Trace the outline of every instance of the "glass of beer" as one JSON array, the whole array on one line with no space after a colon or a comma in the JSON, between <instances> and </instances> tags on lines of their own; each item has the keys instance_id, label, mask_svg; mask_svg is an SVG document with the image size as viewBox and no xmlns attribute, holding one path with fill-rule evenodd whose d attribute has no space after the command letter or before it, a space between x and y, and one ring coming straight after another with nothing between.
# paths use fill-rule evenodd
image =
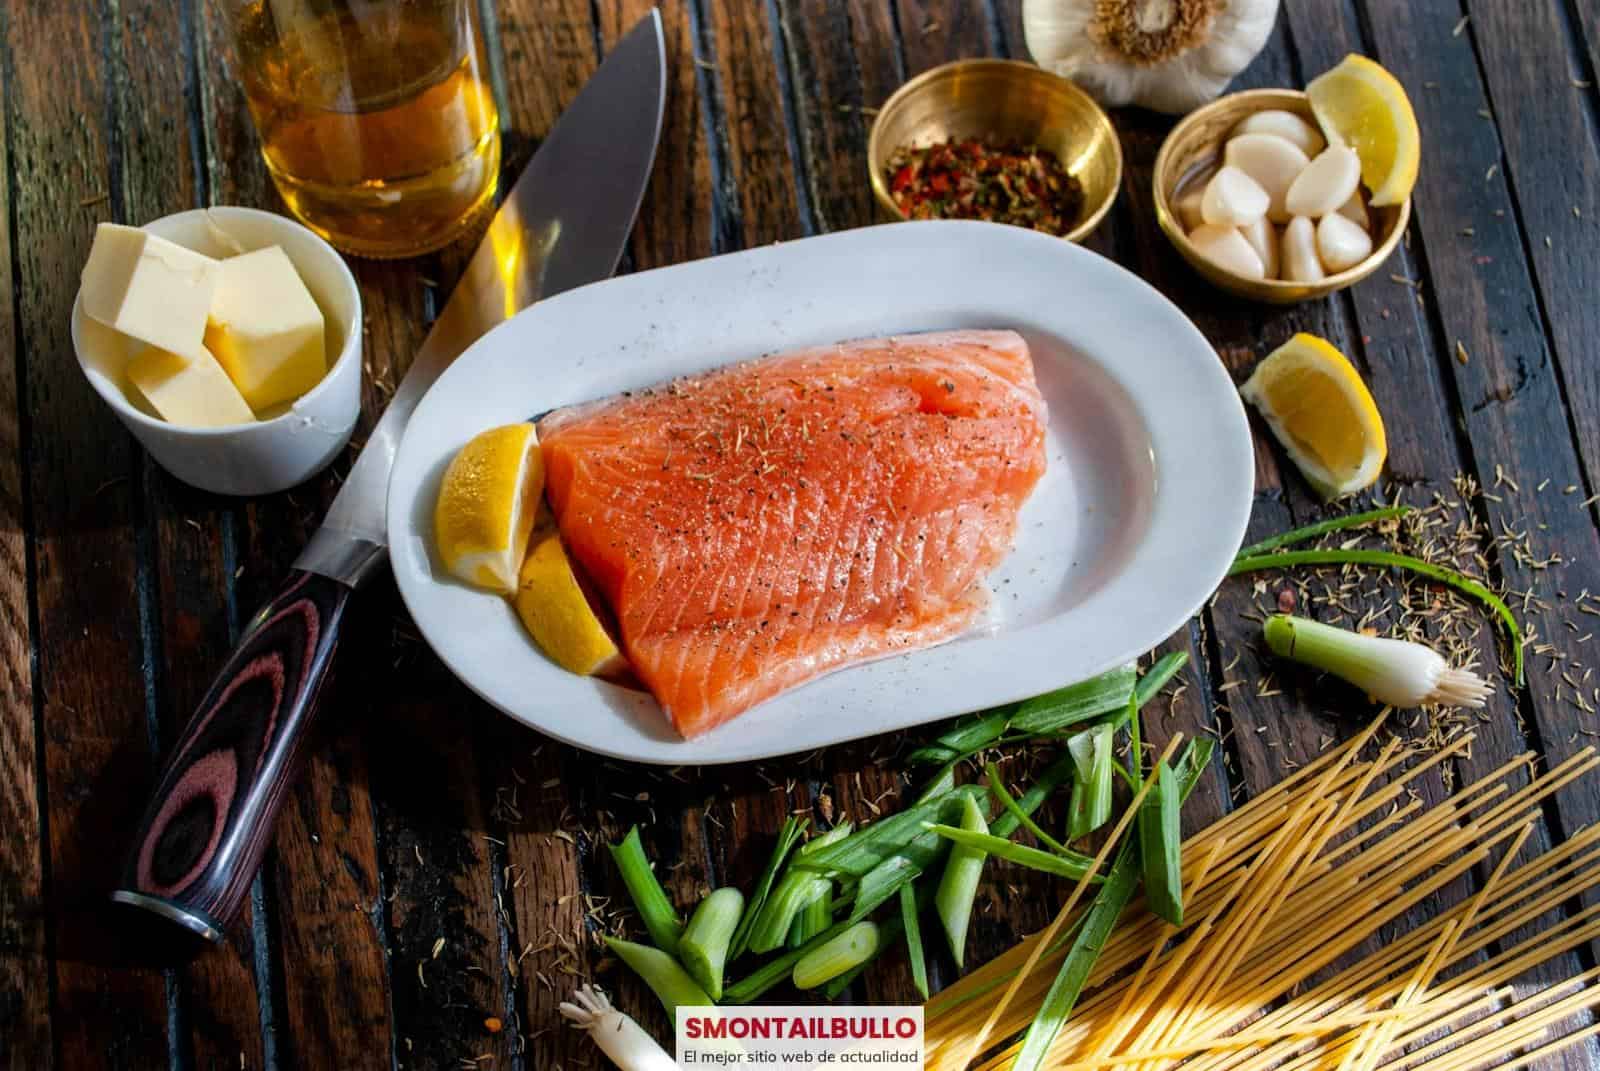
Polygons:
<instances>
[{"instance_id":1,"label":"glass of beer","mask_svg":"<svg viewBox=\"0 0 1600 1071\"><path fill-rule=\"evenodd\" d=\"M266 166L291 212L307 225L346 253L378 258L408 257L438 249L472 228L493 204L500 158L498 115L488 78L476 0L215 0L228 14L234 35L237 68L260 138Z\"/></svg>"}]
</instances>

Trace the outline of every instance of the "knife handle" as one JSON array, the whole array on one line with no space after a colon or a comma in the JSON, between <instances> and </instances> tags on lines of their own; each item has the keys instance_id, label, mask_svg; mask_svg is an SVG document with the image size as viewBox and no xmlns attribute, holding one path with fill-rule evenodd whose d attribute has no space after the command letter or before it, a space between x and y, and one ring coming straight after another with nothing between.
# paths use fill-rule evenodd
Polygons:
<instances>
[{"instance_id":1,"label":"knife handle","mask_svg":"<svg viewBox=\"0 0 1600 1071\"><path fill-rule=\"evenodd\" d=\"M251 619L238 644L170 753L142 818L113 900L150 910L216 942L243 904L261 861L274 819L297 770L322 686L329 675L351 587L327 577L292 569L282 590Z\"/></svg>"}]
</instances>

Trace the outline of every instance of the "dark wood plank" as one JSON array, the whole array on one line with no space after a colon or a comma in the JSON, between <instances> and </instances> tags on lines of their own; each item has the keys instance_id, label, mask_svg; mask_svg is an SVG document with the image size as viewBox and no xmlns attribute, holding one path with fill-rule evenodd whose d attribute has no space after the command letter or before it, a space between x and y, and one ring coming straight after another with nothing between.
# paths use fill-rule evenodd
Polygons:
<instances>
[{"instance_id":1,"label":"dark wood plank","mask_svg":"<svg viewBox=\"0 0 1600 1071\"><path fill-rule=\"evenodd\" d=\"M1519 220L1537 288L1538 307L1522 310L1529 319L1542 315L1552 361L1553 397L1572 421L1591 493L1600 481L1600 377L1593 372L1594 340L1600 333L1600 305L1593 299L1600 282L1600 144L1593 84L1584 85L1582 57L1574 57L1569 43L1568 12L1579 14L1592 32L1600 27L1594 4L1564 4L1558 0L1538 0L1514 11L1496 3L1466 3L1471 20L1453 46L1469 39L1476 47L1500 139L1505 176L1485 182L1506 185ZM1491 155L1483 170L1502 158ZM1514 380L1503 384L1517 391ZM1465 172L1474 179L1480 170Z\"/></svg>"},{"instance_id":2,"label":"dark wood plank","mask_svg":"<svg viewBox=\"0 0 1600 1071\"><path fill-rule=\"evenodd\" d=\"M780 7L790 72L798 105L797 123L813 213L819 230L828 231L872 223L880 217L869 183L865 148L874 110L892 93L897 84L895 65L885 59L897 56L889 7L871 0L854 0L846 5L821 5L795 0L783 0Z\"/></svg>"},{"instance_id":3,"label":"dark wood plank","mask_svg":"<svg viewBox=\"0 0 1600 1071\"><path fill-rule=\"evenodd\" d=\"M722 122L718 134L725 139L725 179L732 191L733 221L741 245L748 247L799 237L804 227L797 196L799 170L791 155L785 119L786 105L780 87L771 25L766 6L739 0L704 0L716 91L712 114Z\"/></svg>"},{"instance_id":4,"label":"dark wood plank","mask_svg":"<svg viewBox=\"0 0 1600 1071\"><path fill-rule=\"evenodd\" d=\"M164 473L147 456L142 459L145 523L158 612L150 657L155 668L158 739L162 752L177 736L230 649L232 577L223 546L235 523L235 510L227 501L188 488ZM114 111L122 145L123 214L127 222L137 224L200 204L190 137L191 109L183 66L173 63L173 43L183 40L181 7L157 2L122 4L114 30L116 68ZM254 946L248 913L222 946L205 952L183 968L182 989L189 1037L177 1040L198 1067L260 1067L264 1061L259 1005L254 978Z\"/></svg>"},{"instance_id":5,"label":"dark wood plank","mask_svg":"<svg viewBox=\"0 0 1600 1071\"><path fill-rule=\"evenodd\" d=\"M0 694L0 888L0 1031L0 1068L15 1071L53 1066L45 878L39 792L41 787L32 657L33 638L29 595L28 528L25 522L26 476L24 469L19 337L12 301L0 302L0 666L5 674ZM12 196L6 110L0 107L0 218L11 219ZM14 294L10 226L0 228L0 294ZM6 94L9 72L0 50L0 97ZM0 15L0 40L4 40L4 17Z\"/></svg>"},{"instance_id":6,"label":"dark wood plank","mask_svg":"<svg viewBox=\"0 0 1600 1071\"><path fill-rule=\"evenodd\" d=\"M910 76L953 59L985 56L993 53L988 24L989 14L985 0L894 0L904 57L905 73Z\"/></svg>"},{"instance_id":7,"label":"dark wood plank","mask_svg":"<svg viewBox=\"0 0 1600 1071\"><path fill-rule=\"evenodd\" d=\"M26 5L6 15L7 104L12 161L19 347L24 359L28 423L39 629L35 639L43 721L52 898L48 907L56 964L52 1016L70 1027L55 1035L63 1067L161 1067L168 1060L166 983L158 969L112 965L131 953L105 905L119 859L105 846L119 844L126 831L126 801L142 791L152 759L145 716L145 683L136 646L127 639L139 635L139 601L130 532L136 507L135 461L127 438L75 366L68 334L68 315L95 222L110 217L110 146L103 126L108 76L100 59L104 42L98 10L82 5ZM62 64L64 52L82 59Z\"/></svg>"}]
</instances>

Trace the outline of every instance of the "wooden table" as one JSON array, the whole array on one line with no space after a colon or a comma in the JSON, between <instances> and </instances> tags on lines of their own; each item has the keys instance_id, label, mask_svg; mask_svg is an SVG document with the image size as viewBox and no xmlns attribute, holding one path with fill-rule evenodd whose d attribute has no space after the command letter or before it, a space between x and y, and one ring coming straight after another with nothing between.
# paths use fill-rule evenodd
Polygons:
<instances>
[{"instance_id":1,"label":"wooden table","mask_svg":"<svg viewBox=\"0 0 1600 1071\"><path fill-rule=\"evenodd\" d=\"M726 880L750 881L785 813L864 820L897 802L899 738L883 738L763 766L657 771L601 760L553 743L496 715L455 682L420 641L386 582L353 628L310 765L285 808L248 916L222 945L178 965L152 964L107 917L103 900L155 766L251 610L271 592L349 463L288 494L237 502L190 491L155 468L93 395L72 360L67 315L94 226L214 203L280 206L260 163L213 3L12 1L0 8L0 294L0 551L4 691L0 691L0 1064L7 1068L595 1067L597 1057L555 1018L554 1004L601 960L592 937L623 900L602 842L638 821L680 900ZM1275 34L1240 86L1297 85L1353 50L1379 57L1411 90L1426 140L1409 241L1374 279L1335 299L1280 312L1225 300L1192 277L1156 229L1147 184L1166 120L1140 112L1116 115L1129 162L1118 206L1088 244L1147 278L1186 308L1237 376L1295 330L1328 336L1359 362L1387 419L1391 453L1384 496L1455 501L1462 472L1483 487L1464 507L1497 534L1528 532L1533 554L1487 546L1488 568L1513 590L1542 592L1527 621L1538 636L1525 692L1497 695L1457 776L1486 772L1525 747L1562 758L1600 729L1560 677L1591 658L1600 562L1594 501L1600 460L1600 6L1555 1L1286 0ZM635 270L874 221L863 153L872 110L907 76L954 57L1025 52L1017 0L665 0L671 91L660 158L625 264ZM1281 581L1230 581L1204 615L1164 646L1192 654L1187 686L1153 728L1221 734L1226 745L1185 816L1191 825L1209 820L1364 720L1360 699L1287 672L1269 689L1250 611L1274 601ZM497 0L497 49L513 173L647 0ZM376 414L450 287L466 248L413 263L356 263L366 305L367 420ZM978 960L1044 923L1060 888L1015 871L985 890L975 925ZM1259 436L1254 538L1322 514L1275 447ZM1600 792L1582 782L1559 795L1536 839L1548 842L1600 817ZM908 999L905 963L890 956L856 988L859 1000ZM606 969L624 1004L664 1036L661 1013L633 980ZM1365 599L1385 627L1401 609L1383 596Z\"/></svg>"}]
</instances>

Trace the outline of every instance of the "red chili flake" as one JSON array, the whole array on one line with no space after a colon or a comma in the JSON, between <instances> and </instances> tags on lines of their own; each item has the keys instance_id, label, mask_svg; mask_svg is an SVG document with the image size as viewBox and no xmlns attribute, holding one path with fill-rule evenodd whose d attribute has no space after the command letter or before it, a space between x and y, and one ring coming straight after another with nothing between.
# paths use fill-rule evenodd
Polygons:
<instances>
[{"instance_id":1,"label":"red chili flake","mask_svg":"<svg viewBox=\"0 0 1600 1071\"><path fill-rule=\"evenodd\" d=\"M1018 225L1057 235L1065 235L1077 221L1083 208L1083 188L1052 153L1033 146L995 147L971 138L896 151L886 172L893 197L902 211L911 219L977 219Z\"/></svg>"}]
</instances>

